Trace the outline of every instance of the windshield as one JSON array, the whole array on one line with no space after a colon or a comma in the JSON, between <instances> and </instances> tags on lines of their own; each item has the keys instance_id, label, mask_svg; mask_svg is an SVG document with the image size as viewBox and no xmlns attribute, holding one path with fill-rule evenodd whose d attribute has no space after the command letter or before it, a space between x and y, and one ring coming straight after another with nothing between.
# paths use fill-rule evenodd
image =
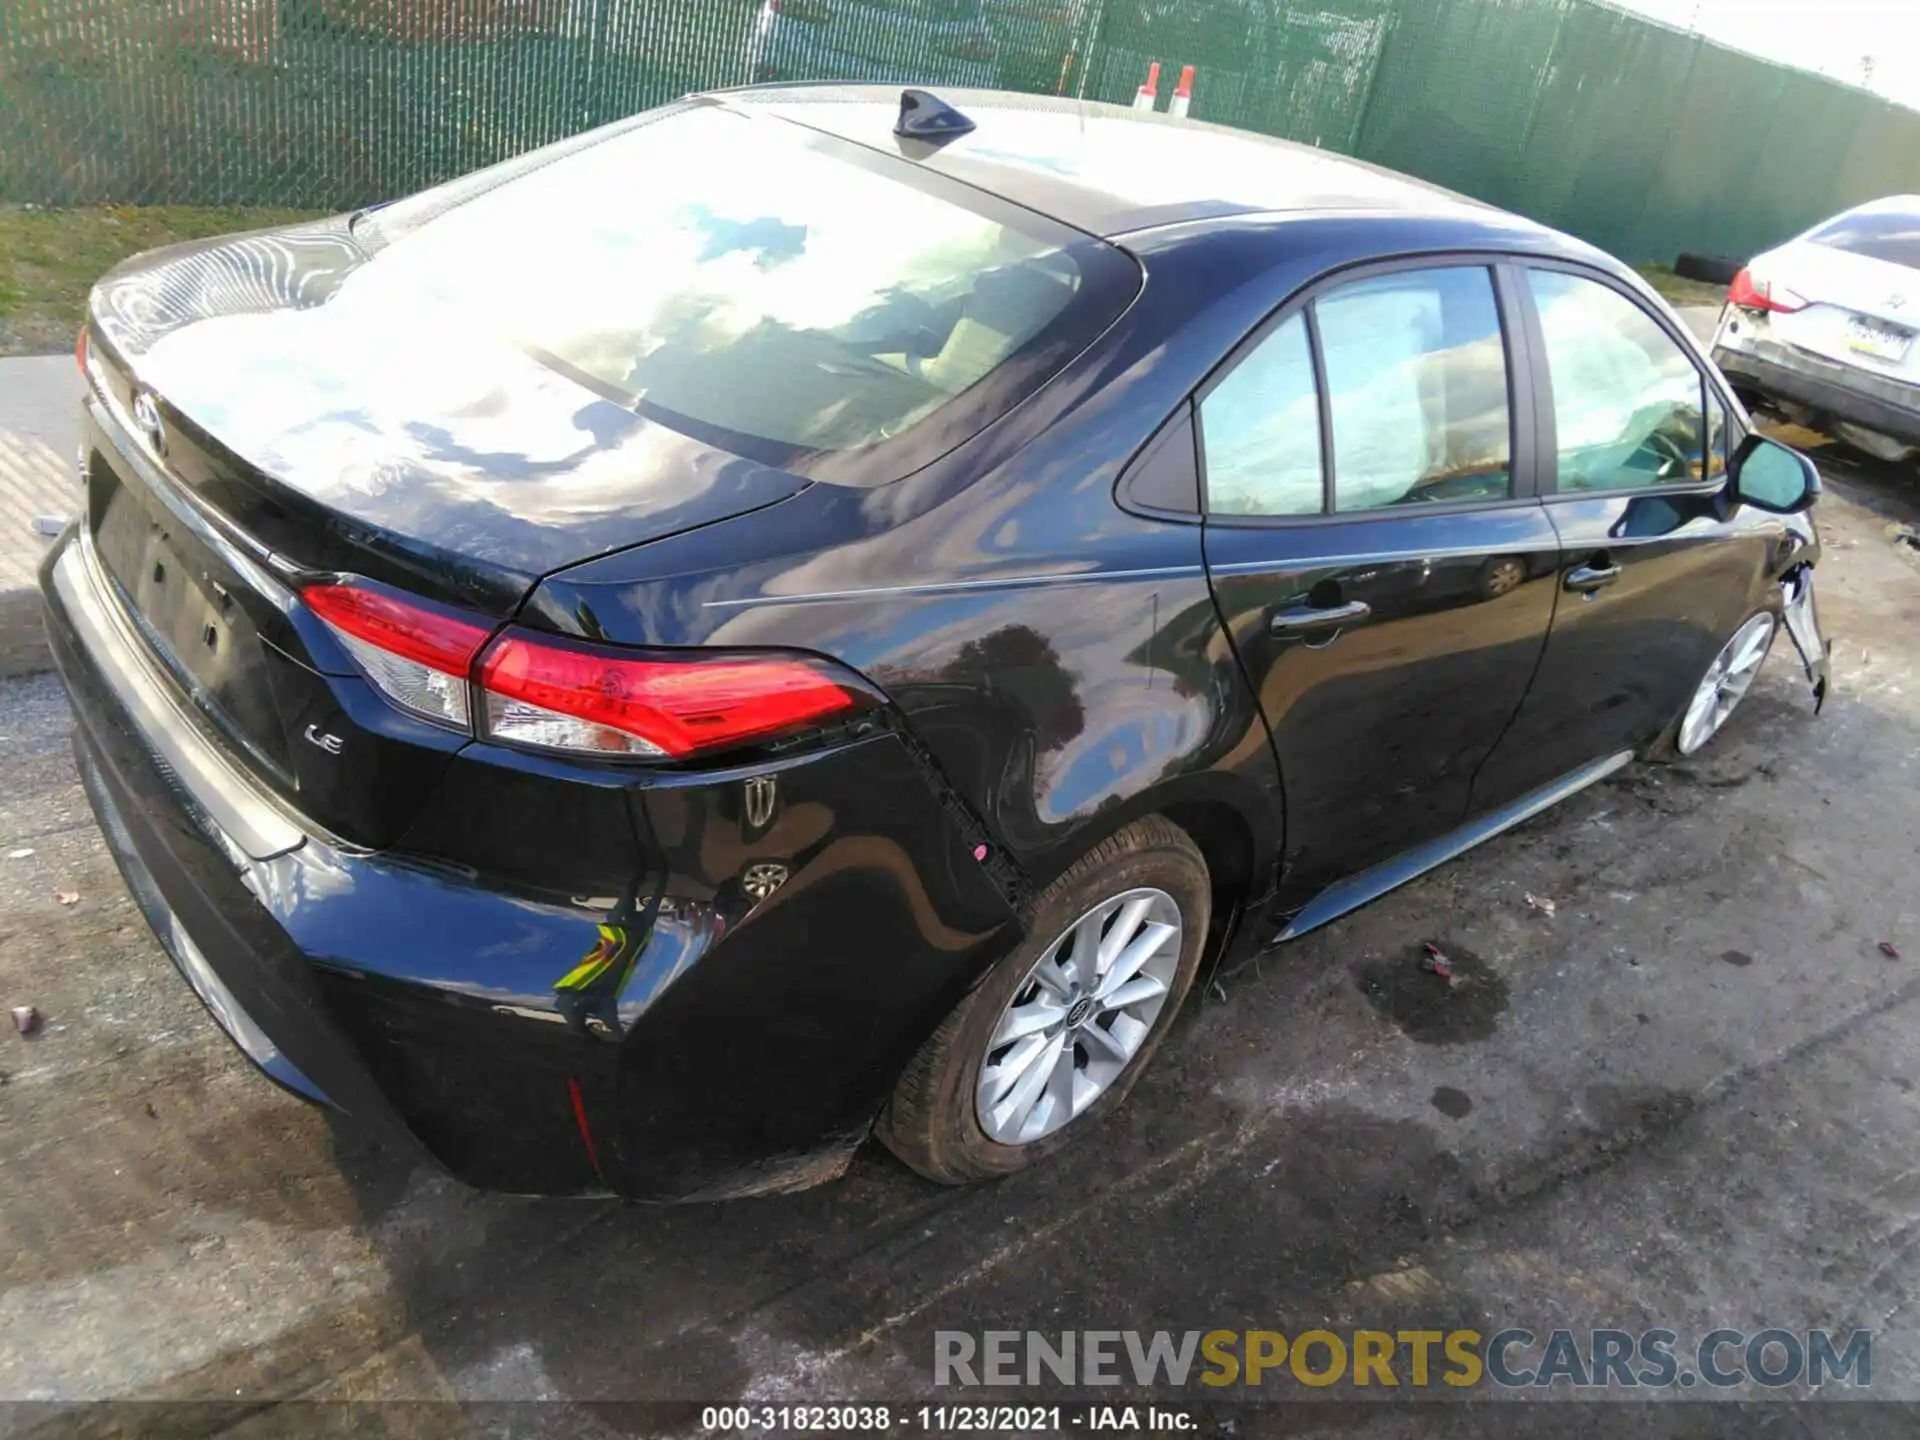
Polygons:
<instances>
[{"instance_id":1,"label":"windshield","mask_svg":"<svg viewBox=\"0 0 1920 1440\"><path fill-rule=\"evenodd\" d=\"M1846 213L1818 228L1808 238L1821 245L1920 270L1920 198L1913 198L1909 204L1882 204Z\"/></svg>"},{"instance_id":2,"label":"windshield","mask_svg":"<svg viewBox=\"0 0 1920 1440\"><path fill-rule=\"evenodd\" d=\"M888 175L898 164L784 123L700 105L620 133L455 204L408 231L405 207L434 205L431 193L376 217L399 235L373 265L388 286L431 298L508 334L532 354L603 395L720 443L786 464L799 455L865 447L896 437L1018 357L1075 336L1082 346L1117 309L1108 296L1088 312L1089 271L1117 252L1078 233L981 195L977 207Z\"/></svg>"}]
</instances>

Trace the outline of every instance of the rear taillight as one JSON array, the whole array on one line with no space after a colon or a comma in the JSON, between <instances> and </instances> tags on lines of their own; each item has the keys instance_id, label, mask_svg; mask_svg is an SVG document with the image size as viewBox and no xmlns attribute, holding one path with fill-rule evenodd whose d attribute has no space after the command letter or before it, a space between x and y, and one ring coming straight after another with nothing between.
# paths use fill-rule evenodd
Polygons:
<instances>
[{"instance_id":1,"label":"rear taillight","mask_svg":"<svg viewBox=\"0 0 1920 1440\"><path fill-rule=\"evenodd\" d=\"M683 759L742 743L780 737L868 707L876 698L858 677L823 659L790 653L722 650L644 651L589 644L515 628L493 637L494 622L354 580L308 586L302 596L383 695L406 712L480 736L525 746L603 756Z\"/></svg>"},{"instance_id":2,"label":"rear taillight","mask_svg":"<svg viewBox=\"0 0 1920 1440\"><path fill-rule=\"evenodd\" d=\"M1755 277L1750 269L1743 268L1736 274L1729 288L1728 300L1731 305L1748 310L1790 313L1805 309L1810 302L1800 295L1773 282Z\"/></svg>"},{"instance_id":3,"label":"rear taillight","mask_svg":"<svg viewBox=\"0 0 1920 1440\"><path fill-rule=\"evenodd\" d=\"M804 729L866 705L866 694L826 662L788 654L744 652L640 653L554 640L522 631L508 631L492 644L481 659L478 677L484 706L482 733L511 742L563 750L675 758Z\"/></svg>"},{"instance_id":4,"label":"rear taillight","mask_svg":"<svg viewBox=\"0 0 1920 1440\"><path fill-rule=\"evenodd\" d=\"M461 729L471 728L468 678L474 660L493 628L484 621L357 581L310 586L301 592L308 605L329 627L378 689L402 710Z\"/></svg>"},{"instance_id":5,"label":"rear taillight","mask_svg":"<svg viewBox=\"0 0 1920 1440\"><path fill-rule=\"evenodd\" d=\"M83 376L87 375L89 352L89 332L87 324L83 322L78 332L75 347L75 358L80 371Z\"/></svg>"}]
</instances>

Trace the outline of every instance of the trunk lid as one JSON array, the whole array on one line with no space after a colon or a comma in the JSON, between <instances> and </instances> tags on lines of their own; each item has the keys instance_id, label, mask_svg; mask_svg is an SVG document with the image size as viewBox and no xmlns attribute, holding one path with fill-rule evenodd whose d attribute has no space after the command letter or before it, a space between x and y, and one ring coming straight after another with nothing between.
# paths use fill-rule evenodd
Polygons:
<instances>
[{"instance_id":1,"label":"trunk lid","mask_svg":"<svg viewBox=\"0 0 1920 1440\"><path fill-rule=\"evenodd\" d=\"M297 598L303 576L354 573L504 622L546 572L783 500L809 483L797 475L708 446L601 396L498 339L472 332L421 335L424 316L340 302L369 258L342 226L313 226L169 249L131 262L95 288L88 372L100 406L88 438L88 532L99 567L149 651L233 758L315 823L350 842L381 847L402 834L465 735L409 718L385 704Z\"/></svg>"},{"instance_id":2,"label":"trunk lid","mask_svg":"<svg viewBox=\"0 0 1920 1440\"><path fill-rule=\"evenodd\" d=\"M111 349L114 388L129 417L145 395L167 432L167 467L174 477L293 568L358 572L498 615L509 614L540 576L554 569L773 503L805 487L801 477L702 443L634 412L444 306L374 285L357 292L357 278L379 267L343 227L328 224L156 251L111 274L94 292L93 322Z\"/></svg>"},{"instance_id":3,"label":"trunk lid","mask_svg":"<svg viewBox=\"0 0 1920 1440\"><path fill-rule=\"evenodd\" d=\"M94 550L154 653L256 771L341 836L374 845L395 837L440 761L469 741L450 708L429 719L369 688L381 654L346 650L299 596L303 584L345 573L463 612L466 629L512 618L544 575L787 501L813 483L880 487L918 471L1012 409L1109 324L1139 290L1138 265L1106 243L782 118L700 100L656 110L357 217L190 244L136 258L102 280L92 296L93 385L104 401L90 516ZM566 627L592 636L598 622L584 609Z\"/></svg>"},{"instance_id":4,"label":"trunk lid","mask_svg":"<svg viewBox=\"0 0 1920 1440\"><path fill-rule=\"evenodd\" d=\"M1811 242L1797 242L1765 258L1767 276L1810 302L1804 310L1771 314L1769 328L1775 337L1822 356L1874 373L1910 383L1920 383L1920 269Z\"/></svg>"}]
</instances>

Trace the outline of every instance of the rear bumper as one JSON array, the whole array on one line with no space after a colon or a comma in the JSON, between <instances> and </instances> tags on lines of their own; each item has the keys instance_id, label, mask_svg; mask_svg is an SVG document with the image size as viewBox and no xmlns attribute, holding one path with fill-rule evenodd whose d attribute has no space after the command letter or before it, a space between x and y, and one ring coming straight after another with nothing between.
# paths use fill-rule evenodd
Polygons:
<instances>
[{"instance_id":1,"label":"rear bumper","mask_svg":"<svg viewBox=\"0 0 1920 1440\"><path fill-rule=\"evenodd\" d=\"M168 694L136 647L102 631L94 607L114 608L81 537L71 532L54 547L42 572L49 643L77 715L75 741L86 789L123 876L163 945L235 1043L277 1083L420 1148L469 1184L530 1193L617 1192L649 1199L699 1198L793 1187L834 1175L863 1139L901 1066L948 1008L1017 935L1008 894L973 857L974 838L899 736L885 732L748 772L650 777L629 794L652 861L615 896L535 892L423 854L359 852L313 831L228 764L185 704ZM511 796L516 774L550 764L472 744L455 762L470 796L489 775Z\"/></svg>"},{"instance_id":2,"label":"rear bumper","mask_svg":"<svg viewBox=\"0 0 1920 1440\"><path fill-rule=\"evenodd\" d=\"M1732 337L1724 324L1711 353L1716 364L1737 385L1775 399L1806 406L1825 415L1907 443L1920 444L1920 390L1771 340L1749 336Z\"/></svg>"},{"instance_id":3,"label":"rear bumper","mask_svg":"<svg viewBox=\"0 0 1920 1440\"><path fill-rule=\"evenodd\" d=\"M167 697L158 673L111 624L111 606L79 536L71 531L53 547L42 571L47 639L76 714L74 745L83 786L128 889L168 954L230 1037L271 1079L304 1098L334 1106L394 1137L411 1138L331 1021L312 969L262 902L261 887L308 838L244 781L182 708Z\"/></svg>"}]
</instances>

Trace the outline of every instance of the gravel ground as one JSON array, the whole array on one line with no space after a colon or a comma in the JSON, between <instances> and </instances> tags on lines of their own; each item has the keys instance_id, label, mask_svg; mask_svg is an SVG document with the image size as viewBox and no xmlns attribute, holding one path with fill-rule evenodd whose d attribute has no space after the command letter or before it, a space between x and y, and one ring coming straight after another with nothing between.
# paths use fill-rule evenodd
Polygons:
<instances>
[{"instance_id":1,"label":"gravel ground","mask_svg":"<svg viewBox=\"0 0 1920 1440\"><path fill-rule=\"evenodd\" d=\"M1820 581L1837 689L1817 720L1783 641L1744 708L1703 758L1671 768L1636 767L1267 961L1188 1010L1128 1108L1040 1171L960 1193L929 1187L871 1148L839 1183L794 1196L676 1209L482 1196L399 1161L254 1076L176 977L121 888L72 773L64 702L51 676L0 682L0 995L44 1012L40 1035L0 1039L0 1399L203 1401L129 1411L0 1406L0 1433L116 1428L302 1434L348 1414L390 1433L445 1433L445 1410L273 1408L273 1400L692 1401L691 1407L468 1409L462 1423L514 1433L697 1433L699 1401L929 1397L936 1329L1530 1327L1873 1329L1872 1396L1920 1402L1920 1345L1911 1298L1920 1279L1920 891L1915 888L1920 570L1889 530L1917 513L1911 476L1833 462ZM1701 1405L1501 1406L1501 1426L1558 1434L1912 1434L1920 1410L1865 1403L1789 1406L1746 1388L1741 1414ZM1291 1404L1212 1417L1218 1433L1476 1434L1491 1427L1486 1406L1338 1407ZM1425 939L1460 956L1475 982L1435 1003L1414 964Z\"/></svg>"}]
</instances>

